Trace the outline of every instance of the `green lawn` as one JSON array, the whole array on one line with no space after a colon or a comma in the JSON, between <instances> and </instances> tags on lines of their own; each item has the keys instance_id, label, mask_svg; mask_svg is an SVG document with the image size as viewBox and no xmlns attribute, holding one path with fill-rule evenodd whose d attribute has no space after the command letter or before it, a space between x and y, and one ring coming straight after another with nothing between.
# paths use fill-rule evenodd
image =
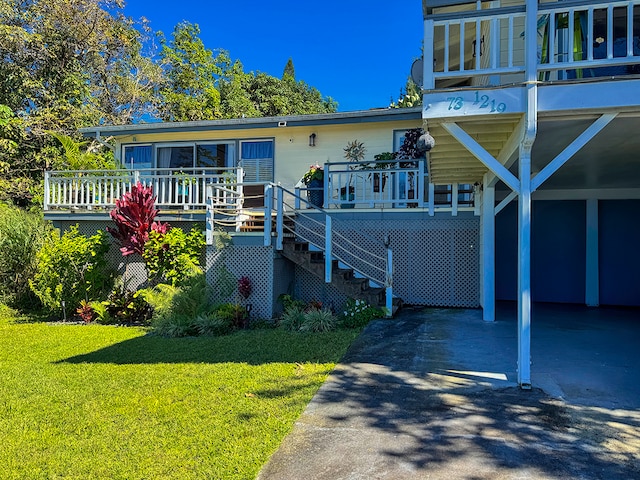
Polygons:
<instances>
[{"instance_id":1,"label":"green lawn","mask_svg":"<svg viewBox=\"0 0 640 480\"><path fill-rule=\"evenodd\" d=\"M306 405L358 333L351 330L322 334L303 334L272 330L247 331L220 338L169 339L147 336L140 329L89 325L57 325L41 323L12 323L0 318L0 477L8 479L252 479L278 446Z\"/></svg>"}]
</instances>

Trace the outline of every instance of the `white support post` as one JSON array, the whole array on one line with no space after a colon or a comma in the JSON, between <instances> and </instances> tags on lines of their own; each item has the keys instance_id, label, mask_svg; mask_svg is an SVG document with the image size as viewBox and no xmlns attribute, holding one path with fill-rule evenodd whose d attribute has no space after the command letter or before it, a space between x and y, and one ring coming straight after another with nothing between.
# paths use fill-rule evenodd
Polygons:
<instances>
[{"instance_id":1,"label":"white support post","mask_svg":"<svg viewBox=\"0 0 640 480\"><path fill-rule=\"evenodd\" d=\"M276 244L276 250L281 251L283 250L283 221L284 193L282 188L278 186L277 189L277 199L276 222L276 229L277 233Z\"/></svg>"},{"instance_id":2,"label":"white support post","mask_svg":"<svg viewBox=\"0 0 640 480\"><path fill-rule=\"evenodd\" d=\"M586 199L586 274L585 297L586 306L595 307L599 306L599 246L598 199Z\"/></svg>"},{"instance_id":3,"label":"white support post","mask_svg":"<svg viewBox=\"0 0 640 480\"><path fill-rule=\"evenodd\" d=\"M520 150L519 166L520 176L520 191L518 209L518 333L518 383L523 388L531 388L530 372L531 310L531 194L530 188L531 150L523 146Z\"/></svg>"},{"instance_id":4,"label":"white support post","mask_svg":"<svg viewBox=\"0 0 640 480\"><path fill-rule=\"evenodd\" d=\"M44 211L45 211L49 210L50 190L50 172L46 170L45 169L44 176L44 196L43 207Z\"/></svg>"},{"instance_id":5,"label":"white support post","mask_svg":"<svg viewBox=\"0 0 640 480\"><path fill-rule=\"evenodd\" d=\"M331 216L327 215L325 217L325 250L324 254L325 258L325 283L331 283L332 277L332 220Z\"/></svg>"},{"instance_id":6,"label":"white support post","mask_svg":"<svg viewBox=\"0 0 640 480\"><path fill-rule=\"evenodd\" d=\"M435 191L434 184L429 182L428 187L428 192L429 200L428 198L429 206L429 214L430 216L434 216L435 212Z\"/></svg>"},{"instance_id":7,"label":"white support post","mask_svg":"<svg viewBox=\"0 0 640 480\"><path fill-rule=\"evenodd\" d=\"M432 90L435 88L434 66L434 32L435 26L433 20L424 20L424 33L423 54L424 58L423 67L423 95L425 91Z\"/></svg>"},{"instance_id":8,"label":"white support post","mask_svg":"<svg viewBox=\"0 0 640 480\"><path fill-rule=\"evenodd\" d=\"M531 241L531 153L537 130L537 13L538 9L537 0L526 0L525 39L526 101L524 134L519 150L519 182L518 227L518 383L522 389L531 389Z\"/></svg>"},{"instance_id":9,"label":"white support post","mask_svg":"<svg viewBox=\"0 0 640 480\"><path fill-rule=\"evenodd\" d=\"M495 321L495 187L485 187L482 193L482 248L481 252L482 258L482 295L483 321Z\"/></svg>"},{"instance_id":10,"label":"white support post","mask_svg":"<svg viewBox=\"0 0 640 480\"><path fill-rule=\"evenodd\" d=\"M206 245L213 245L213 226L214 222L213 195L213 185L206 185L206 226L205 224L206 232Z\"/></svg>"},{"instance_id":11,"label":"white support post","mask_svg":"<svg viewBox=\"0 0 640 480\"><path fill-rule=\"evenodd\" d=\"M425 163L424 159L418 162L418 170L417 189L417 193L416 198L418 199L418 203L419 207L424 208L425 176L425 167L424 169Z\"/></svg>"},{"instance_id":12,"label":"white support post","mask_svg":"<svg viewBox=\"0 0 640 480\"><path fill-rule=\"evenodd\" d=\"M393 314L393 263L392 250L387 246L386 250L387 250L386 279L385 277L385 303L387 311L387 318L391 318Z\"/></svg>"},{"instance_id":13,"label":"white support post","mask_svg":"<svg viewBox=\"0 0 640 480\"><path fill-rule=\"evenodd\" d=\"M272 217L273 203L273 189L272 184L268 183L264 187L264 246L271 246Z\"/></svg>"},{"instance_id":14,"label":"white support post","mask_svg":"<svg viewBox=\"0 0 640 480\"><path fill-rule=\"evenodd\" d=\"M451 185L452 205L452 216L457 216L458 212L458 185L459 184L455 183Z\"/></svg>"}]
</instances>

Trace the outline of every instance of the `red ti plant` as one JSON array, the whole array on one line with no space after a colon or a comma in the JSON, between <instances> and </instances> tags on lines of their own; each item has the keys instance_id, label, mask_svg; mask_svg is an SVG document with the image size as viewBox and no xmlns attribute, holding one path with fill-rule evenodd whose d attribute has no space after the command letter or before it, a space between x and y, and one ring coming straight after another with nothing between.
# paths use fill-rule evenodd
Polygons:
<instances>
[{"instance_id":1,"label":"red ti plant","mask_svg":"<svg viewBox=\"0 0 640 480\"><path fill-rule=\"evenodd\" d=\"M121 246L120 250L124 256L135 253L142 254L144 246L148 239L150 230L156 230L165 234L169 225L153 221L159 212L155 207L155 197L151 186L145 186L139 181L131 190L123 195L121 199L116 200L116 208L110 212L110 216L116 224L116 228L107 227L107 231L112 235Z\"/></svg>"},{"instance_id":2,"label":"red ti plant","mask_svg":"<svg viewBox=\"0 0 640 480\"><path fill-rule=\"evenodd\" d=\"M252 289L251 280L246 276L242 276L238 281L238 291L242 298L246 300L249 296L251 293Z\"/></svg>"}]
</instances>

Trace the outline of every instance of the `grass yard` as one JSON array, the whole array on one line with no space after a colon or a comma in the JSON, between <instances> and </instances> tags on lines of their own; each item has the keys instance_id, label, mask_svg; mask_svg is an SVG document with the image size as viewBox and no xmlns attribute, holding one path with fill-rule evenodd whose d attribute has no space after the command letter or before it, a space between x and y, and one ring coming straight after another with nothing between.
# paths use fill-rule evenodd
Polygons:
<instances>
[{"instance_id":1,"label":"grass yard","mask_svg":"<svg viewBox=\"0 0 640 480\"><path fill-rule=\"evenodd\" d=\"M357 335L353 330L321 334L305 334L271 330L247 331L224 337L174 339L146 336L142 329L88 325L66 325L38 323L16 323L0 318L0 478L8 479L252 479L274 451L326 377Z\"/></svg>"}]
</instances>

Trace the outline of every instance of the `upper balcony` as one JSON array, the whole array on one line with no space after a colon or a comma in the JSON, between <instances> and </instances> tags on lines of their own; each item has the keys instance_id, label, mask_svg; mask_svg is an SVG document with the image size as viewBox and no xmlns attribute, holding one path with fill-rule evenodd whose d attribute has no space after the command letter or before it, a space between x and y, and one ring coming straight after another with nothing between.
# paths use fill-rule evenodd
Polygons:
<instances>
[{"instance_id":1,"label":"upper balcony","mask_svg":"<svg viewBox=\"0 0 640 480\"><path fill-rule=\"evenodd\" d=\"M617 115L601 142L580 154L583 160L622 172L629 169L630 152L621 147L620 139L633 135L639 123L640 92L640 0L606 2L591 0L544 1L540 3L534 0L505 0L494 2L470 2L466 0L424 0L423 116L437 145L429 155L429 172L432 183L480 183L488 168L451 135L452 122L459 123L470 143L477 142L484 152L508 166L522 134L525 111L529 113L526 122L536 121L538 133L534 149L536 169L540 170L601 114ZM599 182L590 181L581 186L592 188ZM569 181L556 186L577 185ZM529 95L535 86L535 96Z\"/></svg>"},{"instance_id":2,"label":"upper balcony","mask_svg":"<svg viewBox=\"0 0 640 480\"><path fill-rule=\"evenodd\" d=\"M531 72L540 84L575 84L614 79L637 78L640 73L640 0L606 2L587 0L537 3L533 2L470 2L462 0L425 0L425 38L424 61L425 118L451 116L514 113L524 109L520 91L508 87L520 87L531 79ZM494 88L496 94L488 95L481 91L476 96L439 95L437 91L479 89ZM534 33L536 41L529 44L536 51L526 52L527 15L535 15ZM526 11L529 3L536 7L533 12ZM543 103L539 107L543 109L548 106ZM493 7L497 3L503 6Z\"/></svg>"}]
</instances>

